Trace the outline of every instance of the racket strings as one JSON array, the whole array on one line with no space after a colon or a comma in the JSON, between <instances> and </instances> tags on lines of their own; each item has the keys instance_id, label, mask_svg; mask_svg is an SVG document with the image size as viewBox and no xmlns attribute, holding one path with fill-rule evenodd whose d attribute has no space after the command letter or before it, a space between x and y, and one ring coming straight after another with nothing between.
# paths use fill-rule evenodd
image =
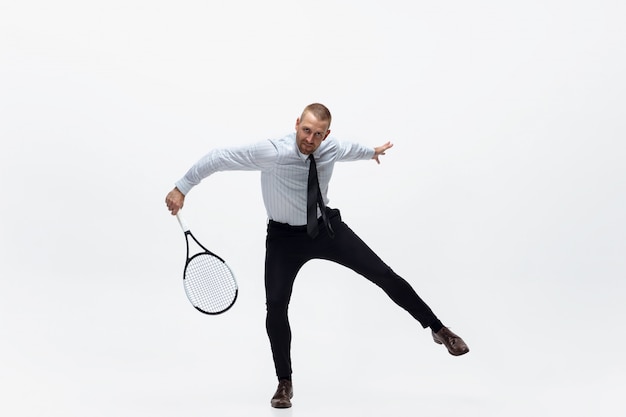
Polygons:
<instances>
[{"instance_id":1,"label":"racket strings","mask_svg":"<svg viewBox=\"0 0 626 417\"><path fill-rule=\"evenodd\" d=\"M216 257L209 254L204 253L194 256L188 263L185 271L184 284L187 295L192 304L197 308L207 313L219 313L224 311L230 307L234 302L236 298L238 288L232 272L224 262Z\"/></svg>"}]
</instances>

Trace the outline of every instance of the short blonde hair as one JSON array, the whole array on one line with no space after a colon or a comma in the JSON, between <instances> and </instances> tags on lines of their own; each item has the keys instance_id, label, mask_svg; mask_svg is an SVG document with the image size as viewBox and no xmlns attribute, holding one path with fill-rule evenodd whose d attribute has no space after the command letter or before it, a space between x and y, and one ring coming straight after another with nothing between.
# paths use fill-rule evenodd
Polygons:
<instances>
[{"instance_id":1,"label":"short blonde hair","mask_svg":"<svg viewBox=\"0 0 626 417\"><path fill-rule=\"evenodd\" d=\"M328 121L328 126L329 128L332 120L331 114L328 108L322 104L318 103L312 103L305 107L302 113L301 120L306 112L310 112L316 118L321 121Z\"/></svg>"}]
</instances>

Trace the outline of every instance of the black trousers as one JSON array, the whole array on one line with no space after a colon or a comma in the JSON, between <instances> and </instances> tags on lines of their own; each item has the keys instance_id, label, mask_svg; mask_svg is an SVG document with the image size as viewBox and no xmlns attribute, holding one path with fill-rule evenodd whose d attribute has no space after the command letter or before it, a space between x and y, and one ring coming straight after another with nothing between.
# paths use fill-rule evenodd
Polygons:
<instances>
[{"instance_id":1,"label":"black trousers","mask_svg":"<svg viewBox=\"0 0 626 417\"><path fill-rule=\"evenodd\" d=\"M330 238L320 219L320 233L315 239L311 239L306 232L306 226L290 226L286 224L270 221L268 225L266 244L265 279L267 315L266 326L278 378L290 377L292 372L290 351L291 343L291 332L288 317L288 307L296 275L302 266L308 261L314 259L329 260L348 267L377 285L398 305L406 310L425 328L440 322L432 311L407 282L397 274L388 266L342 221L339 209L328 209L329 218L335 234L334 240Z\"/></svg>"}]
</instances>

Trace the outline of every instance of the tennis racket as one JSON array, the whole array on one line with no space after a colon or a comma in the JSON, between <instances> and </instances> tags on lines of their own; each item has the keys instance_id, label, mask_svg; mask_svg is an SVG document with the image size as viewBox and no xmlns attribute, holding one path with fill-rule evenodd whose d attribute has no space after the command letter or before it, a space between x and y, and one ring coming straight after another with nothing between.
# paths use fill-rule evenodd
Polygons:
<instances>
[{"instance_id":1,"label":"tennis racket","mask_svg":"<svg viewBox=\"0 0 626 417\"><path fill-rule=\"evenodd\" d=\"M211 315L221 314L231 308L237 299L238 289L237 283L231 270L224 260L204 247L193 235L179 212L176 216L185 236L186 244L186 259L183 277L185 292L192 305L200 312ZM191 256L190 250L191 240L202 249Z\"/></svg>"}]
</instances>

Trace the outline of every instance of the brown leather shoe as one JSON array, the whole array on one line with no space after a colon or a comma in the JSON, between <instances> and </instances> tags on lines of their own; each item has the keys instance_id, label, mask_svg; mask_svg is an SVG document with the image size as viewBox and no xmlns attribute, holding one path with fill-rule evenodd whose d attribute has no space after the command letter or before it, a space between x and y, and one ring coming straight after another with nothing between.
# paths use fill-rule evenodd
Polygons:
<instances>
[{"instance_id":1,"label":"brown leather shoe","mask_svg":"<svg viewBox=\"0 0 626 417\"><path fill-rule=\"evenodd\" d=\"M438 333L432 332L434 341L438 344L443 344L447 349L451 355L458 356L462 355L470 351L465 342L457 335L451 331L446 327L444 327L437 332Z\"/></svg>"},{"instance_id":2,"label":"brown leather shoe","mask_svg":"<svg viewBox=\"0 0 626 417\"><path fill-rule=\"evenodd\" d=\"M281 379L279 382L278 387L274 395L271 400L271 406L274 408L290 408L292 405L290 400L293 396L293 392L292 381L285 379Z\"/></svg>"}]
</instances>

